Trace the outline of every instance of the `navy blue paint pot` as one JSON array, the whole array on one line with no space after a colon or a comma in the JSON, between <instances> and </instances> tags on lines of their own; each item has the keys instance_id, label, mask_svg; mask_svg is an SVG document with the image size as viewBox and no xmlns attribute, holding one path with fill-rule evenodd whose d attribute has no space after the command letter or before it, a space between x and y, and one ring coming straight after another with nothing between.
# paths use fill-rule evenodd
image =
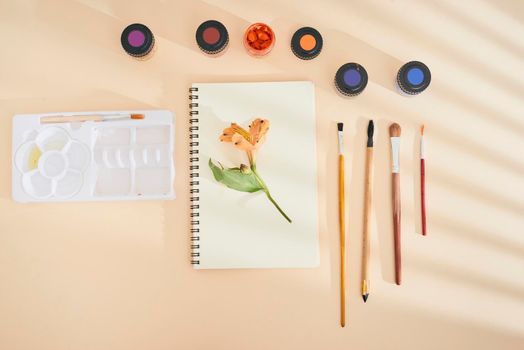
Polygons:
<instances>
[{"instance_id":1,"label":"navy blue paint pot","mask_svg":"<svg viewBox=\"0 0 524 350\"><path fill-rule=\"evenodd\" d=\"M364 90L367 85L368 81L368 76L366 71L363 66L356 63L346 63L339 68L335 76L335 85L338 91L342 94L348 96L355 96L359 94Z\"/></svg>"},{"instance_id":2,"label":"navy blue paint pot","mask_svg":"<svg viewBox=\"0 0 524 350\"><path fill-rule=\"evenodd\" d=\"M403 65L398 72L397 77L397 83L401 91L409 95L415 95L420 93L426 89L430 85L431 79L431 74L429 69L424 63L417 61L412 61Z\"/></svg>"}]
</instances>

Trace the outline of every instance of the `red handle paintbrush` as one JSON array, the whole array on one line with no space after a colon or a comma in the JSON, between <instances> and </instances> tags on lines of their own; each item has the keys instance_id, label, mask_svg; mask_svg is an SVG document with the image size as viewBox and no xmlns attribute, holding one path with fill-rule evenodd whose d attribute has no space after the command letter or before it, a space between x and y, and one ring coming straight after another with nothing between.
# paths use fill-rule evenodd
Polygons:
<instances>
[{"instance_id":1,"label":"red handle paintbrush","mask_svg":"<svg viewBox=\"0 0 524 350\"><path fill-rule=\"evenodd\" d=\"M421 215L422 233L425 237L426 233L426 205L425 174L425 156L424 133L424 125L422 125L421 128L420 152L420 175L421 197Z\"/></svg>"},{"instance_id":2,"label":"red handle paintbrush","mask_svg":"<svg viewBox=\"0 0 524 350\"><path fill-rule=\"evenodd\" d=\"M401 211L400 188L400 166L399 162L400 154L400 140L401 128L399 124L393 123L389 129L391 141L392 153L392 190L393 212L394 243L395 271L395 281L397 285L401 285L401 244L400 240L401 232Z\"/></svg>"}]
</instances>

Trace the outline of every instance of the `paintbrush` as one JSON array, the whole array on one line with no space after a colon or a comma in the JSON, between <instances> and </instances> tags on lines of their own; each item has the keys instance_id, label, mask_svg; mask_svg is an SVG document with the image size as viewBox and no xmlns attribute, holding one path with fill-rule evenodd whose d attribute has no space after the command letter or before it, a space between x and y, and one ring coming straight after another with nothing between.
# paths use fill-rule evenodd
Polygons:
<instances>
[{"instance_id":1,"label":"paintbrush","mask_svg":"<svg viewBox=\"0 0 524 350\"><path fill-rule=\"evenodd\" d=\"M368 125L367 134L368 135L367 142L366 159L365 182L365 194L364 213L363 236L362 268L362 295L364 302L366 302L370 293L369 272L370 243L369 241L370 221L372 206L372 189L373 167L373 145L374 125L373 120L370 120Z\"/></svg>"},{"instance_id":2,"label":"paintbrush","mask_svg":"<svg viewBox=\"0 0 524 350\"><path fill-rule=\"evenodd\" d=\"M145 118L144 114L131 114L126 114L89 115L60 116L60 115L55 116L51 116L41 117L40 120L41 124L58 123L88 122L86 121L100 122L122 120L140 120Z\"/></svg>"},{"instance_id":3,"label":"paintbrush","mask_svg":"<svg viewBox=\"0 0 524 350\"><path fill-rule=\"evenodd\" d=\"M338 141L339 163L339 225L340 233L339 231L340 241L340 323L341 327L345 327L345 282L346 260L345 237L345 184L344 165L343 142L343 123L337 123L338 133Z\"/></svg>"},{"instance_id":4,"label":"paintbrush","mask_svg":"<svg viewBox=\"0 0 524 350\"><path fill-rule=\"evenodd\" d=\"M420 175L421 197L421 215L422 233L425 237L426 233L426 206L425 175L425 154L424 131L424 125L422 125L420 130L421 134L420 145Z\"/></svg>"},{"instance_id":5,"label":"paintbrush","mask_svg":"<svg viewBox=\"0 0 524 350\"><path fill-rule=\"evenodd\" d=\"M401 128L399 124L393 123L389 129L391 140L392 170L392 190L393 212L394 243L395 273L395 281L397 285L401 285L401 244L400 240L401 232L401 211L400 188L400 166L399 162L400 154L400 142Z\"/></svg>"}]
</instances>

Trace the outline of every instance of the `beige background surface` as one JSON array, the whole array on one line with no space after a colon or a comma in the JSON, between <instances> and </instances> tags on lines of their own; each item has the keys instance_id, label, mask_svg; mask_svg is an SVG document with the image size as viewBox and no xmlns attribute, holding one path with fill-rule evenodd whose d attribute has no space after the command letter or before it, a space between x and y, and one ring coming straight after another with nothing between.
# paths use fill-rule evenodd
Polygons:
<instances>
[{"instance_id":1,"label":"beige background surface","mask_svg":"<svg viewBox=\"0 0 524 350\"><path fill-rule=\"evenodd\" d=\"M0 0L0 232L0 349L9 349L434 349L521 349L524 345L524 137L524 3L520 1L167 1L54 1ZM306 270L194 271L189 264L188 203L187 87L194 81L300 80L315 81L317 97L321 268ZM16 113L168 107L177 113L176 157L178 198L171 202L74 203L17 205L10 199L11 116ZM336 217L336 152L335 121L344 120L347 129L349 232L349 328L338 327L338 245ZM362 303L359 290L365 129L369 117L377 120L372 265L372 293L367 304ZM386 127L393 120L403 125L401 163L403 215L404 285L392 285L393 274L389 192L389 148ZM157 36L158 50L152 59L141 63L125 55L118 40L123 27L136 21L146 23ZM410 59L421 59L432 69L433 79L429 90L413 99L396 94L393 82L398 67ZM199 23L212 17L225 23L232 37L228 53L217 60L203 56L194 42L194 32ZM429 237L420 237L416 184L418 128L422 122L427 125ZM331 84L336 68L351 60L366 66L371 80L363 95L349 101L336 95ZM267 21L277 33L277 46L268 57L257 60L248 56L241 45L242 30L253 21ZM316 26L326 41L322 54L310 63L297 60L287 48L293 31L304 25Z\"/></svg>"}]
</instances>

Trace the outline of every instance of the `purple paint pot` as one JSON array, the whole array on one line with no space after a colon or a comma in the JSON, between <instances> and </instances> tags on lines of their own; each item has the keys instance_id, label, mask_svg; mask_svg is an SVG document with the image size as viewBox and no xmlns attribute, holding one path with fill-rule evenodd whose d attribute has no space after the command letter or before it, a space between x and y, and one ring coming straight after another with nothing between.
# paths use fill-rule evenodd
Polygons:
<instances>
[{"instance_id":1,"label":"purple paint pot","mask_svg":"<svg viewBox=\"0 0 524 350\"><path fill-rule=\"evenodd\" d=\"M335 76L335 85L338 91L344 95L349 96L355 96L359 94L364 90L367 85L368 80L368 76L366 71L363 66L356 63L346 63L339 68Z\"/></svg>"},{"instance_id":2,"label":"purple paint pot","mask_svg":"<svg viewBox=\"0 0 524 350\"><path fill-rule=\"evenodd\" d=\"M130 55L134 57L141 58L145 57L151 53L153 49L155 44L155 40L153 34L149 28L142 24L136 23L130 25L123 30L121 37L121 42L122 46L126 52Z\"/></svg>"}]
</instances>

